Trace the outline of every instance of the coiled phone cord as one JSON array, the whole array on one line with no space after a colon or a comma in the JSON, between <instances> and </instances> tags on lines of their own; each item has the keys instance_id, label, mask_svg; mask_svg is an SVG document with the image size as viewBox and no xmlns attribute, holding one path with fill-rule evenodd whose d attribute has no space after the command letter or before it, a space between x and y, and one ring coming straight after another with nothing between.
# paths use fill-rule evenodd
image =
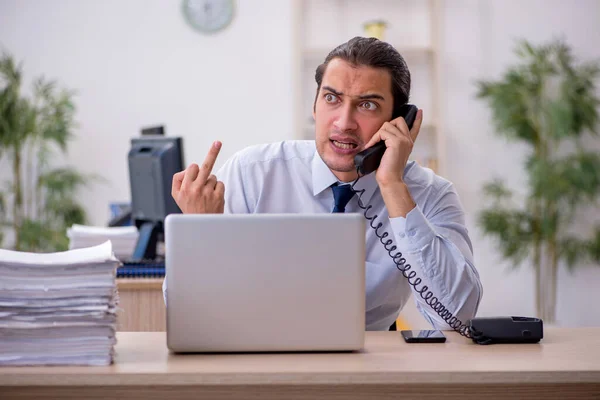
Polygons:
<instances>
[{"instance_id":1,"label":"coiled phone cord","mask_svg":"<svg viewBox=\"0 0 600 400\"><path fill-rule=\"evenodd\" d=\"M351 189L357 194L359 207L364 211L364 217L369 221L369 225L374 229L375 233L394 262L397 268L425 301L447 324L460 334L468 338L473 339L472 334L476 334L476 332L472 332L471 328L453 315L429 289L427 285L422 285L421 289L417 286L423 282L421 278L417 277L417 272L411 269L411 265L406 263L406 260L400 251L394 252L397 248L392 239L383 240L389 236L388 232L379 233L383 223L374 224L378 216L377 213L369 217L368 212L374 206L370 205L365 206L361 199L366 189L356 190L354 187L360 178L359 169L357 168L357 177L351 185Z\"/></svg>"}]
</instances>

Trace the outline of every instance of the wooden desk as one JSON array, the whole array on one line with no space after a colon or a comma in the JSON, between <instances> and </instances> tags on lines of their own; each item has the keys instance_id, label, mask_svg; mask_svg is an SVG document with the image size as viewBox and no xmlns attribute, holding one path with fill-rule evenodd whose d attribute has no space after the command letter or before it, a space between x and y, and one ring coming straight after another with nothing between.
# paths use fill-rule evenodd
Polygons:
<instances>
[{"instance_id":1,"label":"wooden desk","mask_svg":"<svg viewBox=\"0 0 600 400\"><path fill-rule=\"evenodd\" d=\"M145 331L153 332L166 330L166 309L163 296L162 289L163 278L132 278L130 279L117 279L117 285L119 293L118 330L130 332Z\"/></svg>"},{"instance_id":2,"label":"wooden desk","mask_svg":"<svg viewBox=\"0 0 600 400\"><path fill-rule=\"evenodd\" d=\"M109 367L0 367L0 394L2 399L19 398L62 398L195 399L203 396L220 399L244 398L279 399L287 398L300 399L328 398L343 399L439 398L450 399L481 398L526 398L531 399L600 398L600 328L580 329L548 329L543 343L534 345L477 345L453 333L447 333L449 340L444 344L406 344L396 332L368 332L364 352L339 353L175 355L168 352L165 333L118 333L116 364Z\"/></svg>"}]
</instances>

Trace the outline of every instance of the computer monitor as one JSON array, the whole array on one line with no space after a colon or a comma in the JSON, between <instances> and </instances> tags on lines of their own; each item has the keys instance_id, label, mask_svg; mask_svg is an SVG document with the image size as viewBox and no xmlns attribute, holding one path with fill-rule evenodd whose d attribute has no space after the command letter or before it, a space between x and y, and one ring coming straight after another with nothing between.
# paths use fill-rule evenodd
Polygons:
<instances>
[{"instance_id":1,"label":"computer monitor","mask_svg":"<svg viewBox=\"0 0 600 400\"><path fill-rule=\"evenodd\" d=\"M131 261L139 261L145 259L154 259L156 255L156 247L159 236L164 233L164 221L167 215L181 212L171 194L172 179L174 174L184 169L182 137L150 137L132 138L128 159L132 207L131 214L132 219L139 230L139 237Z\"/></svg>"}]
</instances>

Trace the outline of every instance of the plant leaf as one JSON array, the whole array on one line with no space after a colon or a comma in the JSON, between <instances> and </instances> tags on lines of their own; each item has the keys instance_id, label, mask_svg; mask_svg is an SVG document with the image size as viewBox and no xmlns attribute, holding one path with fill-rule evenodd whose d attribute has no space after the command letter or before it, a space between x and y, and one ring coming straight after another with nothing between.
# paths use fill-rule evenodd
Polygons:
<instances>
[{"instance_id":1,"label":"plant leaf","mask_svg":"<svg viewBox=\"0 0 600 400\"><path fill-rule=\"evenodd\" d=\"M530 247L532 240L531 232L532 228L531 217L524 212L495 208L483 210L480 214L478 222L483 228L485 234L496 239L503 256L513 261L516 268L530 253Z\"/></svg>"}]
</instances>

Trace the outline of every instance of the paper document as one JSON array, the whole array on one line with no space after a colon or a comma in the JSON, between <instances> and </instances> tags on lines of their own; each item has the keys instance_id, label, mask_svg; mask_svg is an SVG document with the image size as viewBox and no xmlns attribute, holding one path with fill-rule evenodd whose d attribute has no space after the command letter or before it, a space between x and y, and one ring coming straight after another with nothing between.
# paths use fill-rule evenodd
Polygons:
<instances>
[{"instance_id":1,"label":"paper document","mask_svg":"<svg viewBox=\"0 0 600 400\"><path fill-rule=\"evenodd\" d=\"M115 255L119 260L126 260L131 259L138 239L139 234L138 230L135 226L117 227L110 227L88 226L75 224L66 231L69 238L69 248L74 249L83 248L97 245L106 241L110 241Z\"/></svg>"},{"instance_id":2,"label":"paper document","mask_svg":"<svg viewBox=\"0 0 600 400\"><path fill-rule=\"evenodd\" d=\"M121 263L113 253L112 241L108 240L92 246L54 253L38 253L20 252L0 249L0 365L109 365L113 360L117 319L116 312L119 297L116 286L116 270Z\"/></svg>"}]
</instances>

